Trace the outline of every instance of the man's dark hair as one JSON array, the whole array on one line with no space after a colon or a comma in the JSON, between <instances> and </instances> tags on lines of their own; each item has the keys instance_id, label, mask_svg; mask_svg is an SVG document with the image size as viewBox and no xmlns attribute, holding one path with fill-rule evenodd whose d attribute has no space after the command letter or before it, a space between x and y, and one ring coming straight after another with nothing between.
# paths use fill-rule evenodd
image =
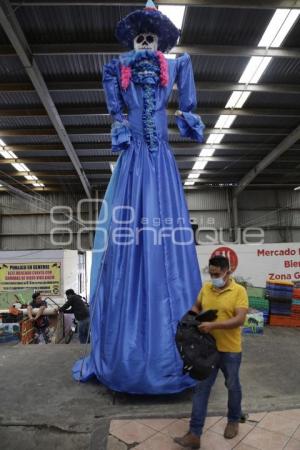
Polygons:
<instances>
[{"instance_id":1,"label":"man's dark hair","mask_svg":"<svg viewBox=\"0 0 300 450\"><path fill-rule=\"evenodd\" d=\"M66 296L76 295L75 294L75 293L73 289L69 289L65 291Z\"/></svg>"},{"instance_id":2,"label":"man's dark hair","mask_svg":"<svg viewBox=\"0 0 300 450\"><path fill-rule=\"evenodd\" d=\"M228 258L224 256L220 255L218 255L211 257L209 261L209 265L210 265L221 268L222 270L227 269L227 270L230 269L230 264Z\"/></svg>"},{"instance_id":3,"label":"man's dark hair","mask_svg":"<svg viewBox=\"0 0 300 450\"><path fill-rule=\"evenodd\" d=\"M35 299L41 295L41 293L39 292L34 292L32 295L32 299L35 300L37 300Z\"/></svg>"}]
</instances>

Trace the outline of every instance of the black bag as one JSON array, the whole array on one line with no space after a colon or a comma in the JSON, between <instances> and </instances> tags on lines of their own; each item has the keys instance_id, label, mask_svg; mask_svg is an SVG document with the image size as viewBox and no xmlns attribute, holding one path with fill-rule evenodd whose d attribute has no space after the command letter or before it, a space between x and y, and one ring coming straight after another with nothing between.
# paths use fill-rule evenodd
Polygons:
<instances>
[{"instance_id":1,"label":"black bag","mask_svg":"<svg viewBox=\"0 0 300 450\"><path fill-rule=\"evenodd\" d=\"M209 334L200 332L198 327L201 322L215 320L217 316L217 310L210 310L198 315L190 310L178 323L175 339L178 350L183 361L183 373L188 375L194 379L201 380L208 378L212 371L219 363L220 356L216 346L216 342L213 336Z\"/></svg>"}]
</instances>

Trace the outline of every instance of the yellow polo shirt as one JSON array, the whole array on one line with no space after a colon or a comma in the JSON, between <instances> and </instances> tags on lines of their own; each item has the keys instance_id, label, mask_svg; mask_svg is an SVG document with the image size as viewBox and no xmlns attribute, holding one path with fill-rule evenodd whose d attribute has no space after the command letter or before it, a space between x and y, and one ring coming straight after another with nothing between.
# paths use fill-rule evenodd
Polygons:
<instances>
[{"instance_id":1,"label":"yellow polo shirt","mask_svg":"<svg viewBox=\"0 0 300 450\"><path fill-rule=\"evenodd\" d=\"M204 284L197 298L197 302L201 307L203 311L214 309L218 310L217 322L225 321L234 317L236 308L249 308L247 292L244 287L238 284L231 278L230 284L223 290L219 290L213 287L212 283L208 282ZM211 333L215 338L217 347L220 352L241 352L242 348L241 327L232 329L216 330L212 330Z\"/></svg>"}]
</instances>

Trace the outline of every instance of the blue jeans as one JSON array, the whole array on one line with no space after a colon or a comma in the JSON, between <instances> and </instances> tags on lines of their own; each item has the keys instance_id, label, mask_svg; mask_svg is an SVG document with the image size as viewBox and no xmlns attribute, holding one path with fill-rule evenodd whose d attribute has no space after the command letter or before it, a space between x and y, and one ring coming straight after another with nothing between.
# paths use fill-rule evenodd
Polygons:
<instances>
[{"instance_id":1,"label":"blue jeans","mask_svg":"<svg viewBox=\"0 0 300 450\"><path fill-rule=\"evenodd\" d=\"M79 340L81 344L85 344L88 340L90 319L89 317L87 318L78 322Z\"/></svg>"},{"instance_id":2,"label":"blue jeans","mask_svg":"<svg viewBox=\"0 0 300 450\"><path fill-rule=\"evenodd\" d=\"M202 434L204 424L207 413L208 402L211 389L215 382L219 369L223 372L225 379L225 385L228 390L228 413L227 417L229 422L239 422L242 412L241 407L242 395L241 386L239 378L239 370L242 357L241 353L220 352L220 364L212 372L208 378L199 382L195 389L193 400L192 413L190 423L190 432L198 436Z\"/></svg>"}]
</instances>

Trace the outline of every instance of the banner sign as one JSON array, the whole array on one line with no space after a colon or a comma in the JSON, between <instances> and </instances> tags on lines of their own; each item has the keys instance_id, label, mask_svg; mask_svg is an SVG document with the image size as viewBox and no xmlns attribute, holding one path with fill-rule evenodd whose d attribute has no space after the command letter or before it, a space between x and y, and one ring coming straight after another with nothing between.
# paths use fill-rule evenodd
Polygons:
<instances>
[{"instance_id":1,"label":"banner sign","mask_svg":"<svg viewBox=\"0 0 300 450\"><path fill-rule=\"evenodd\" d=\"M300 282L300 243L289 243L283 244L281 243L253 245L249 244L232 244L228 243L228 245L217 246L207 245L196 246L198 258L201 270L202 281L206 281L210 279L208 271L208 261L210 257L219 254L223 255L229 258L230 263L234 278L251 286L261 287L265 287L267 278L273 281L296 281Z\"/></svg>"},{"instance_id":2,"label":"banner sign","mask_svg":"<svg viewBox=\"0 0 300 450\"><path fill-rule=\"evenodd\" d=\"M33 291L30 289L25 289L27 290L10 291L4 292L0 292L0 309L9 309L14 303L26 304L30 303L32 300L32 295Z\"/></svg>"},{"instance_id":3,"label":"banner sign","mask_svg":"<svg viewBox=\"0 0 300 450\"><path fill-rule=\"evenodd\" d=\"M46 294L59 295L61 288L61 262L38 262L28 263L21 262L19 263L0 263L0 292L15 291L26 289L31 289L32 291L39 291L44 295Z\"/></svg>"}]
</instances>

